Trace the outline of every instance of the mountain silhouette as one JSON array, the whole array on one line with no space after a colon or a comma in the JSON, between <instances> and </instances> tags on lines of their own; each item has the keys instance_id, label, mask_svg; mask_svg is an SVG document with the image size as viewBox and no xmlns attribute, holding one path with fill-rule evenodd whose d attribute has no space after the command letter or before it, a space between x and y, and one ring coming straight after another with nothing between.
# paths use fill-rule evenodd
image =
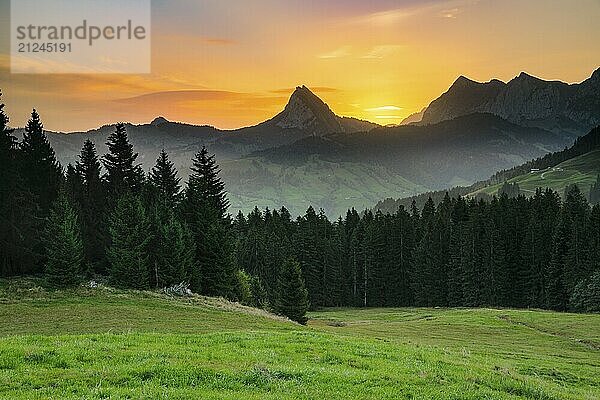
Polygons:
<instances>
[{"instance_id":1,"label":"mountain silhouette","mask_svg":"<svg viewBox=\"0 0 600 400\"><path fill-rule=\"evenodd\" d=\"M557 132L568 132L575 137L585 133L600 123L600 67L586 80L578 84L569 84L558 81L547 81L522 72L516 77L506 83L495 79L488 82L482 83L460 76L445 93L431 103L423 113L423 118L419 123L423 125L432 124L477 112L490 113L524 126L533 126Z\"/></svg>"}]
</instances>

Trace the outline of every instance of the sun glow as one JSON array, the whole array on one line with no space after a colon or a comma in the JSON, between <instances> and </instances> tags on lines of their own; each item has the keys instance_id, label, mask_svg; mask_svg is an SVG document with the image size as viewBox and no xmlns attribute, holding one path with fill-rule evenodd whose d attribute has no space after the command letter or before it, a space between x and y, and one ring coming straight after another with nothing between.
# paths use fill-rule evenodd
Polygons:
<instances>
[{"instance_id":1,"label":"sun glow","mask_svg":"<svg viewBox=\"0 0 600 400\"><path fill-rule=\"evenodd\" d=\"M229 0L218 1L153 1L152 73L145 75L114 75L109 77L73 75L10 75L7 55L0 50L0 86L13 126L24 126L32 107L40 109L47 129L64 131L86 129L117 121L145 123L162 114L170 120L232 128L256 124L283 110L295 86L307 85L338 114L377 122L396 123L420 110L444 92L460 74L481 82L496 78L507 81L524 69L541 78L575 82L585 80L598 66L600 50L596 40L600 35L600 1L580 0L575 8L569 2L536 0L525 2L514 0L498 2L468 0L396 1L392 0L305 2L266 0L255 3L251 8ZM7 2L0 1L0 27L9 26ZM6 34L0 36L1 49L10 48Z\"/></svg>"}]
</instances>

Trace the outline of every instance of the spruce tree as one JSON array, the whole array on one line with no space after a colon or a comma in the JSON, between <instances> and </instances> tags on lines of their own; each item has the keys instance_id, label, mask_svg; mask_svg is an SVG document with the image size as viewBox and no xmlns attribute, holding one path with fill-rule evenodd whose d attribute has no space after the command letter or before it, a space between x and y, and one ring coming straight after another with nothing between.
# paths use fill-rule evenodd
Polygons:
<instances>
[{"instance_id":1,"label":"spruce tree","mask_svg":"<svg viewBox=\"0 0 600 400\"><path fill-rule=\"evenodd\" d=\"M138 154L134 152L133 146L129 141L124 123L120 123L116 125L115 131L108 138L107 145L109 153L103 156L104 167L107 169L106 175L106 179L110 193L115 197L126 192L137 193L141 191L144 180L144 174L139 164L136 164Z\"/></svg>"},{"instance_id":2,"label":"spruce tree","mask_svg":"<svg viewBox=\"0 0 600 400\"><path fill-rule=\"evenodd\" d=\"M571 185L566 190L566 196L564 204L564 211L568 216L568 221L571 223L570 230L571 235L568 240L569 247L565 262L565 285L568 295L572 293L576 285L581 281L588 278L592 272L590 256L590 245L589 224L590 210L589 205L583 194L576 185Z\"/></svg>"},{"instance_id":3,"label":"spruce tree","mask_svg":"<svg viewBox=\"0 0 600 400\"><path fill-rule=\"evenodd\" d=\"M181 193L180 178L177 177L177 172L173 164L169 159L167 154L163 148L158 158L155 165L149 175L149 182L156 188L160 200L167 206L173 208L178 204L181 198Z\"/></svg>"},{"instance_id":4,"label":"spruce tree","mask_svg":"<svg viewBox=\"0 0 600 400\"><path fill-rule=\"evenodd\" d=\"M81 198L81 217L85 256L86 261L93 271L97 273L106 273L105 248L107 244L107 228L105 224L106 212L106 196L103 183L101 176L101 166L94 143L88 139L84 143L76 165L76 169L83 181L83 186Z\"/></svg>"},{"instance_id":5,"label":"spruce tree","mask_svg":"<svg viewBox=\"0 0 600 400\"><path fill-rule=\"evenodd\" d=\"M81 175L72 164L68 164L66 169L65 184L66 191L73 206L79 211L82 207L83 195L83 178Z\"/></svg>"},{"instance_id":6,"label":"spruce tree","mask_svg":"<svg viewBox=\"0 0 600 400\"><path fill-rule=\"evenodd\" d=\"M301 324L306 324L307 320L306 313L309 307L308 297L308 293L305 287L300 265L297 261L290 259L282 265L279 283L279 294L277 306L277 312Z\"/></svg>"},{"instance_id":7,"label":"spruce tree","mask_svg":"<svg viewBox=\"0 0 600 400\"><path fill-rule=\"evenodd\" d=\"M553 241L553 249L550 263L548 265L544 274L545 286L544 284L545 306L550 309L560 311L566 310L568 298L565 275L566 267L571 249L570 241L572 237L572 224L571 217L567 211L563 208L560 214L558 225L554 234Z\"/></svg>"},{"instance_id":8,"label":"spruce tree","mask_svg":"<svg viewBox=\"0 0 600 400\"><path fill-rule=\"evenodd\" d=\"M161 201L154 205L151 217L151 226L150 231L152 235L149 252L150 256L149 264L151 269L150 278L152 286L159 288L173 285L184 281L189 282L189 278L196 268L194 256L194 244L191 232L185 223L180 221L173 210L165 206Z\"/></svg>"},{"instance_id":9,"label":"spruce tree","mask_svg":"<svg viewBox=\"0 0 600 400\"><path fill-rule=\"evenodd\" d=\"M39 205L42 217L46 216L52 203L57 197L59 188L63 178L62 169L50 144L44 132L42 123L39 115L35 109L31 112L31 117L28 121L23 134L23 139L20 146L22 155L22 165L23 177L28 188L35 196Z\"/></svg>"},{"instance_id":10,"label":"spruce tree","mask_svg":"<svg viewBox=\"0 0 600 400\"><path fill-rule=\"evenodd\" d=\"M186 195L188 202L194 204L209 208L210 212L214 212L218 218L222 219L226 216L229 203L226 196L225 185L219 176L220 171L219 167L216 163L214 155L209 155L205 146L197 153L192 161L192 172L189 179Z\"/></svg>"},{"instance_id":11,"label":"spruce tree","mask_svg":"<svg viewBox=\"0 0 600 400\"><path fill-rule=\"evenodd\" d=\"M82 271L83 253L83 246L80 234L80 225L78 221L76 212L70 203L69 198L65 191L61 191L57 199L52 206L45 230L44 239L44 246L46 254L45 272L52 283L63 285L75 284Z\"/></svg>"},{"instance_id":12,"label":"spruce tree","mask_svg":"<svg viewBox=\"0 0 600 400\"><path fill-rule=\"evenodd\" d=\"M189 178L182 207L182 213L191 230L195 244L196 263L198 267L191 276L191 283L192 289L206 295L234 298L237 291L236 286L237 282L234 250L235 244L231 235L230 221L226 216L228 205L223 183L218 175L219 171L214 156L209 156L205 147L193 159L192 173Z\"/></svg>"},{"instance_id":13,"label":"spruce tree","mask_svg":"<svg viewBox=\"0 0 600 400\"><path fill-rule=\"evenodd\" d=\"M29 266L26 260L31 259L27 237L31 237L34 231L27 228L32 226L32 219L36 213L31 207L26 207L32 205L32 196L24 189L20 166L21 160L16 137L12 136L13 130L8 127L8 117L4 112L4 104L0 104L0 276L7 276L27 272Z\"/></svg>"},{"instance_id":14,"label":"spruce tree","mask_svg":"<svg viewBox=\"0 0 600 400\"><path fill-rule=\"evenodd\" d=\"M145 289L149 287L149 280L148 245L150 241L148 216L139 197L131 194L125 194L118 199L116 205L109 218L110 245L107 251L107 256L110 267L111 277L115 285L128 288Z\"/></svg>"}]
</instances>

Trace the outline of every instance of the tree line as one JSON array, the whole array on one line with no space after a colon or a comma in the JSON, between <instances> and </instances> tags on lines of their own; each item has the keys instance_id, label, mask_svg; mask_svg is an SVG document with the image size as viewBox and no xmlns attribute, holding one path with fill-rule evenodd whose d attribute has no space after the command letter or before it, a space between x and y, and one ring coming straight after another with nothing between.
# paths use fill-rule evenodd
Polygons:
<instances>
[{"instance_id":1,"label":"tree line","mask_svg":"<svg viewBox=\"0 0 600 400\"><path fill-rule=\"evenodd\" d=\"M0 103L0 277L43 274L51 284L62 286L74 285L94 277L104 277L114 286L137 289L165 288L186 281L193 292L211 296L218 296L252 305L262 306L302 323L306 323L307 295L299 265L293 258L285 259L278 267L277 298L266 304L257 303L262 296L255 294L260 285L236 265L235 241L224 184L219 177L219 169L214 157L204 147L193 157L189 180L183 186L167 153L162 151L151 171L146 174L137 162L138 155L129 141L124 124L117 124L107 141L108 153L102 156L98 155L94 143L89 140L85 141L77 162L64 168L60 165L43 129L39 114L34 109L19 142L9 127L4 105Z\"/></svg>"},{"instance_id":2,"label":"tree line","mask_svg":"<svg viewBox=\"0 0 600 400\"><path fill-rule=\"evenodd\" d=\"M539 190L531 197L502 195L491 200L445 197L438 205L430 198L421 210L414 205L407 211L403 206L394 214L366 211L361 215L352 209L336 222L330 222L323 213L309 208L305 215L293 221L286 209L262 212L256 209L246 217L240 213L234 220L237 240L238 264L263 282L267 295L277 296L269 284L276 275L280 259L292 254L300 262L312 305L316 307L327 306L381 307L386 306L466 307L493 306L526 308L531 307L557 310L600 311L600 206L591 207L577 186L567 188L564 202L552 189Z\"/></svg>"},{"instance_id":3,"label":"tree line","mask_svg":"<svg viewBox=\"0 0 600 400\"><path fill-rule=\"evenodd\" d=\"M138 156L129 142L124 124L117 124L107 143L108 153L100 157L91 141L86 141L75 164L62 169L45 135L39 115L34 109L20 142L13 136L6 116L0 104L0 272L2 276L43 274L56 285L72 285L90 277L102 276L118 287L145 289L166 287L186 280L194 292L211 296L221 296L274 311L304 324L306 309L329 306L379 307L384 306L470 306L537 307L557 310L600 311L600 206L591 207L577 186L568 187L563 201L555 191L539 190L530 198L505 193L489 200L445 196L437 205L430 197L422 208L415 203L392 214L352 210L334 222L310 206L304 215L293 218L285 207L230 216L225 188L215 158L204 147L193 157L189 180L183 184L164 150L147 175L136 162Z\"/></svg>"}]
</instances>

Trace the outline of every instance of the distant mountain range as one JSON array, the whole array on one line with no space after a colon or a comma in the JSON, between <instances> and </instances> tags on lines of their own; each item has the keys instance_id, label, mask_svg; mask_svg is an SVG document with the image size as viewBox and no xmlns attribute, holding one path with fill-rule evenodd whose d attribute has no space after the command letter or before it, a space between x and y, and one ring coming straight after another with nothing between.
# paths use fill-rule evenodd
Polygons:
<instances>
[{"instance_id":1,"label":"distant mountain range","mask_svg":"<svg viewBox=\"0 0 600 400\"><path fill-rule=\"evenodd\" d=\"M568 84L558 81L547 81L534 77L523 72L518 76L506 83L495 79L485 83L479 83L462 76L453 83L449 90L431 103L424 111L421 120L415 122L422 125L431 124L478 112L493 114L517 124L537 127L558 132L580 135L600 124L600 69L597 69L588 79L578 84Z\"/></svg>"},{"instance_id":2,"label":"distant mountain range","mask_svg":"<svg viewBox=\"0 0 600 400\"><path fill-rule=\"evenodd\" d=\"M323 209L331 216L336 216L349 207L370 207L380 199L406 197L427 191L471 183L486 178L498 170L510 168L531 159L568 146L591 125L598 124L600 116L599 69L588 80L576 85L545 81L523 74L506 84L496 80L481 84L461 77L439 98L435 100L419 115L413 115L403 126L385 127L357 119L338 116L305 86L296 87L283 111L273 118L254 126L233 130L221 130L211 126L199 126L174 122L158 117L148 124L126 126L144 169L150 170L162 147L168 152L183 178L187 178L191 159L203 144L217 155L232 203L232 212L254 208L287 206L293 213L301 213L310 205ZM75 162L84 141L88 138L95 142L101 154L106 152L105 141L115 125L108 125L88 132L62 133L49 132L49 138L63 164Z\"/></svg>"},{"instance_id":3,"label":"distant mountain range","mask_svg":"<svg viewBox=\"0 0 600 400\"><path fill-rule=\"evenodd\" d=\"M502 185L506 182L518 184L521 194L528 196L534 194L537 188L550 188L562 195L568 185L577 184L584 194L589 195L591 185L596 182L600 173L600 126L593 129L585 135L577 139L573 145L565 149L545 155L509 169L499 171L487 179L479 181L471 185L454 187L436 191L422 193L417 195L398 199L388 198L378 202L374 208L385 213L394 213L402 206L408 209L414 200L418 207L422 209L429 196L438 204L448 192L451 197L463 196L476 197L489 197L497 194Z\"/></svg>"}]
</instances>

